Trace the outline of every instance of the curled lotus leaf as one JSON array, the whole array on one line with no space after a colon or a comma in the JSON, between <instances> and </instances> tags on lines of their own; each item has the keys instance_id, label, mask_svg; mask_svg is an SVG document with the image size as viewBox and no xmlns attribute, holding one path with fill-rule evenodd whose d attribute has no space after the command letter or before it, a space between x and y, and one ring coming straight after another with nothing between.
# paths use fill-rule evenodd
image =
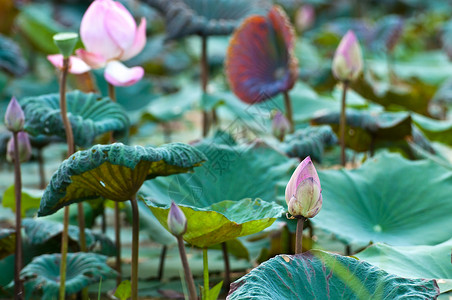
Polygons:
<instances>
[{"instance_id":1,"label":"curled lotus leaf","mask_svg":"<svg viewBox=\"0 0 452 300\"><path fill-rule=\"evenodd\" d=\"M164 0L146 0L145 2L159 11L165 17L167 39L178 39L190 35L212 36L213 35L229 35L240 23L244 18L252 14L262 13L265 10L261 8L266 6L266 1L262 0L248 1L250 0L174 0L170 1Z\"/></svg>"},{"instance_id":2,"label":"curled lotus leaf","mask_svg":"<svg viewBox=\"0 0 452 300\"><path fill-rule=\"evenodd\" d=\"M452 228L452 219L447 212L452 211L452 203L449 196L452 192L452 171L430 160L410 161L397 154L383 152L367 161L359 168L352 170L322 170L318 172L322 187L323 203L322 210L312 221L314 225L336 235L338 239L350 244L365 245L371 242L382 242L397 246L420 245L434 245L450 239L450 231L442 228Z\"/></svg>"},{"instance_id":3,"label":"curled lotus leaf","mask_svg":"<svg viewBox=\"0 0 452 300\"><path fill-rule=\"evenodd\" d=\"M74 136L74 141L76 145L83 147L88 147L92 145L95 138L100 135L109 131L113 131L116 138L126 135L130 124L128 117L122 107L118 104L113 102L108 98L101 98L97 95L92 93L87 94L79 91L74 91L66 94L68 117L71 123ZM24 111L26 122L25 127L26 131L35 136L42 134L50 136L54 135L65 138L65 132L61 117L59 98L59 94L49 94L36 97L27 98L20 102Z\"/></svg>"},{"instance_id":4,"label":"curled lotus leaf","mask_svg":"<svg viewBox=\"0 0 452 300\"><path fill-rule=\"evenodd\" d=\"M102 280L108 279L116 276L116 271L109 267L106 261L108 257L98 254L78 252L80 253L67 253L67 266L66 293L70 295L78 292L90 284L98 283ZM61 254L46 254L34 258L33 261L23 268L20 274L20 278L25 281L24 286L27 291L36 293L42 291L42 299L56 299L58 295L60 284L60 270Z\"/></svg>"},{"instance_id":5,"label":"curled lotus leaf","mask_svg":"<svg viewBox=\"0 0 452 300\"><path fill-rule=\"evenodd\" d=\"M53 175L43 195L37 216L45 216L53 213L62 207L75 202L102 197L116 201L124 201L132 199L145 180L151 179L156 177L188 172L205 161L205 156L198 150L191 146L180 143L167 144L157 148L137 146L128 146L121 143L117 143L110 145L96 145L89 149L77 152L64 161Z\"/></svg>"},{"instance_id":6,"label":"curled lotus leaf","mask_svg":"<svg viewBox=\"0 0 452 300\"><path fill-rule=\"evenodd\" d=\"M343 256L318 250L312 250L303 254L293 255L279 255L265 262L232 284L227 299L348 299L436 299L439 293L439 289L435 280L417 279L409 279L390 274L366 262L350 257Z\"/></svg>"},{"instance_id":7,"label":"curled lotus leaf","mask_svg":"<svg viewBox=\"0 0 452 300\"><path fill-rule=\"evenodd\" d=\"M282 92L286 92L293 87L298 75L298 61L294 54L295 36L294 30L285 12L278 6L274 6L269 12L267 16L249 16L234 33L230 41L226 57L225 70L232 90L238 98L247 103L262 102Z\"/></svg>"}]
</instances>

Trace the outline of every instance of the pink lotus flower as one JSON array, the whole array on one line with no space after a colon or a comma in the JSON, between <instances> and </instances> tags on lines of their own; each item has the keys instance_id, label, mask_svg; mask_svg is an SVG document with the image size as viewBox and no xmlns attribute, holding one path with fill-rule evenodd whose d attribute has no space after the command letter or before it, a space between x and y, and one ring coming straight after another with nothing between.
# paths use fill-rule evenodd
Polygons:
<instances>
[{"instance_id":1,"label":"pink lotus flower","mask_svg":"<svg viewBox=\"0 0 452 300\"><path fill-rule=\"evenodd\" d=\"M288 206L289 213L293 216L302 216L306 218L311 218L318 214L322 206L322 199L320 181L315 168L309 156L303 160L297 168L290 179L286 187L285 194L285 199Z\"/></svg>"},{"instance_id":2,"label":"pink lotus flower","mask_svg":"<svg viewBox=\"0 0 452 300\"><path fill-rule=\"evenodd\" d=\"M88 8L83 17L81 22L80 35L82 41L86 49L78 49L76 52L77 56L87 64L91 68L96 69L105 67L104 75L106 80L113 85L118 86L129 86L139 81L144 76L144 71L142 67L136 67L128 68L120 62L132 58L142 51L146 42L146 21L143 17L138 27L130 13L121 3L111 0L95 0ZM85 70L86 66L82 66L76 57L71 57L72 67L69 72L79 75L80 69ZM57 67L62 65L62 55L47 58Z\"/></svg>"},{"instance_id":3,"label":"pink lotus flower","mask_svg":"<svg viewBox=\"0 0 452 300\"><path fill-rule=\"evenodd\" d=\"M349 30L346 34L342 39L336 51L333 59L332 68L333 73L336 78L341 81L352 81L356 80L361 73L363 68L363 60L362 55L361 48L358 41L356 36L353 31Z\"/></svg>"}]
</instances>

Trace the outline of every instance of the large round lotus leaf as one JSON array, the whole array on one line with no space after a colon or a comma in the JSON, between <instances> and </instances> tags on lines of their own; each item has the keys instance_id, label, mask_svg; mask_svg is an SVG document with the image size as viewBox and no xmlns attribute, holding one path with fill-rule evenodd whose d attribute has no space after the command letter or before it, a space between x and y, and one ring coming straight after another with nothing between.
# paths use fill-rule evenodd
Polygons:
<instances>
[{"instance_id":1,"label":"large round lotus leaf","mask_svg":"<svg viewBox=\"0 0 452 300\"><path fill-rule=\"evenodd\" d=\"M145 2L159 11L165 17L166 27L167 39L177 39L194 34L203 36L220 35L229 35L239 25L243 18L249 15L263 12L262 8L264 1L234 0L175 0L171 1L163 0L146 0Z\"/></svg>"},{"instance_id":2,"label":"large round lotus leaf","mask_svg":"<svg viewBox=\"0 0 452 300\"><path fill-rule=\"evenodd\" d=\"M182 174L164 178L159 178L145 183L140 191L142 195L160 203L167 204L172 200L179 204L188 205L199 208L207 207L224 200L231 200L236 201L246 198L259 198L268 202L274 201L278 195L276 186L279 181L288 181L294 169L299 164L297 160L289 158L280 152L261 142L250 144L235 145L235 141L227 134L218 134L211 140L206 140L195 146L206 155L207 160L201 168L197 168L193 174Z\"/></svg>"},{"instance_id":3,"label":"large round lotus leaf","mask_svg":"<svg viewBox=\"0 0 452 300\"><path fill-rule=\"evenodd\" d=\"M0 228L0 260L14 253L15 251L15 246L16 236L15 231L14 229L4 228Z\"/></svg>"},{"instance_id":4,"label":"large round lotus leaf","mask_svg":"<svg viewBox=\"0 0 452 300\"><path fill-rule=\"evenodd\" d=\"M108 279L116 276L116 272L106 264L107 257L102 255L90 253L82 253L68 253L67 258L66 293L70 295L78 292L88 285L96 283L97 284L102 280ZM42 299L56 299L58 295L60 284L60 268L61 254L45 254L37 257L23 269L20 274L21 279L25 280L25 290L29 293L42 291Z\"/></svg>"},{"instance_id":5,"label":"large round lotus leaf","mask_svg":"<svg viewBox=\"0 0 452 300\"><path fill-rule=\"evenodd\" d=\"M451 257L452 239L441 244L433 246L403 246L393 247L385 244L379 243L372 245L355 256L360 259L368 262L381 268L390 273L409 278L421 278L436 279L441 292L452 290L452 274Z\"/></svg>"},{"instance_id":6,"label":"large round lotus leaf","mask_svg":"<svg viewBox=\"0 0 452 300\"><path fill-rule=\"evenodd\" d=\"M126 114L120 105L107 98L101 98L97 95L92 93L86 94L79 91L74 91L66 94L68 117L71 123L74 136L74 141L76 145L83 147L88 147L92 145L95 138L104 133L111 131L118 137L126 134L129 126L129 120ZM40 134L51 135L56 135L65 138L65 132L61 117L59 98L59 94L49 94L36 97L27 98L20 102L24 111L26 122L25 127L26 131L35 136Z\"/></svg>"},{"instance_id":7,"label":"large round lotus leaf","mask_svg":"<svg viewBox=\"0 0 452 300\"><path fill-rule=\"evenodd\" d=\"M238 237L256 233L270 226L284 211L283 207L273 202L266 202L259 199L254 200L250 199L244 199L239 201L232 201L228 200L219 202L206 207L188 206L181 204L180 207L187 219L187 230L183 237L186 242L198 247L207 247L233 239ZM171 203L159 204L154 202L149 199L145 199L146 203L163 226L168 230L167 219Z\"/></svg>"},{"instance_id":8,"label":"large round lotus leaf","mask_svg":"<svg viewBox=\"0 0 452 300\"><path fill-rule=\"evenodd\" d=\"M322 210L312 221L317 226L337 235L341 239L350 243L366 244L370 242L383 242L394 245L433 245L450 239L450 230L444 230L452 227L452 202L450 198L452 191L452 171L428 160L416 161L409 161L396 154L383 153L365 162L360 168L353 170L327 170L318 172L322 186L323 204Z\"/></svg>"},{"instance_id":9,"label":"large round lotus leaf","mask_svg":"<svg viewBox=\"0 0 452 300\"><path fill-rule=\"evenodd\" d=\"M252 16L246 19L243 23L234 33L229 44L225 62L225 69L231 89L242 101L250 104L267 100L280 93L287 92L292 89L298 76L298 61L294 55L295 37L294 31L286 14L279 6L274 6L266 16Z\"/></svg>"},{"instance_id":10,"label":"large round lotus leaf","mask_svg":"<svg viewBox=\"0 0 452 300\"><path fill-rule=\"evenodd\" d=\"M299 255L280 255L265 262L237 281L232 283L228 299L345 299L349 300L354 299L433 299L440 293L435 280L409 279L390 274L368 263L351 258L317 250L313 250Z\"/></svg>"},{"instance_id":11,"label":"large round lotus leaf","mask_svg":"<svg viewBox=\"0 0 452 300\"><path fill-rule=\"evenodd\" d=\"M60 208L75 202L102 197L116 201L124 201L129 200L134 196L145 180L151 179L156 177L191 171L194 167L198 166L205 160L205 156L198 150L191 146L180 143L167 144L157 148L152 147L130 146L117 143L110 145L97 145L87 150L77 152L64 161L53 175L42 197L38 216L43 216L51 214Z\"/></svg>"}]
</instances>

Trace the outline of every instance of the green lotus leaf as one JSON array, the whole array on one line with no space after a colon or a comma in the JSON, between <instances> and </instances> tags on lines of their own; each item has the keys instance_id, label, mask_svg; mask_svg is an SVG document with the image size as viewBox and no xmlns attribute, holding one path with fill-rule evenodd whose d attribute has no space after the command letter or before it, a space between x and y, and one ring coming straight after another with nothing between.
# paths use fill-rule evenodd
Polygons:
<instances>
[{"instance_id":1,"label":"green lotus leaf","mask_svg":"<svg viewBox=\"0 0 452 300\"><path fill-rule=\"evenodd\" d=\"M368 72L350 85L352 89L363 97L379 104L391 110L409 110L424 115L428 115L428 107L430 99L433 97L436 90L436 86L425 82L417 78L412 78L403 82L399 82L396 84L383 83L376 80L370 72Z\"/></svg>"},{"instance_id":2,"label":"green lotus leaf","mask_svg":"<svg viewBox=\"0 0 452 300\"><path fill-rule=\"evenodd\" d=\"M348 109L346 112L346 122L348 130L346 128L346 146L351 148L356 151L368 151L371 147L372 143L379 141L393 141L402 140L406 137L411 135L411 118L409 114L404 112L376 112ZM334 131L338 134L339 128L340 112L325 112L316 116L312 120L312 124L331 124Z\"/></svg>"},{"instance_id":3,"label":"green lotus leaf","mask_svg":"<svg viewBox=\"0 0 452 300\"><path fill-rule=\"evenodd\" d=\"M63 230L63 224L58 222L47 220L36 219L26 218L28 219L23 219L22 224L26 234L29 240L31 245L41 245L47 243L51 241L55 244L55 248L60 248L56 246L61 243L61 237ZM79 236L80 232L78 226L69 225L68 230L68 235L71 248L77 249L79 247L74 247L74 244L79 246ZM93 234L90 229L85 229L86 245L89 249L93 246L96 240Z\"/></svg>"},{"instance_id":4,"label":"green lotus leaf","mask_svg":"<svg viewBox=\"0 0 452 300\"><path fill-rule=\"evenodd\" d=\"M265 262L240 279L230 285L232 286L227 299L344 299L435 299L440 292L435 280L415 279L409 279L390 274L368 263L351 258L317 250L312 250L298 255L279 255Z\"/></svg>"},{"instance_id":5,"label":"green lotus leaf","mask_svg":"<svg viewBox=\"0 0 452 300\"><path fill-rule=\"evenodd\" d=\"M452 290L452 279L451 256L452 239L438 245L432 246L401 246L395 247L380 243L375 244L370 246L366 249L355 256L360 259L368 262L390 273L409 278L419 278L436 279L441 292Z\"/></svg>"},{"instance_id":6,"label":"green lotus leaf","mask_svg":"<svg viewBox=\"0 0 452 300\"><path fill-rule=\"evenodd\" d=\"M263 201L259 199L245 199L237 201L225 200L206 207L186 206L179 204L187 219L187 230L183 237L186 242L198 247L207 247L239 237L255 233L260 231L271 225L285 211L280 205ZM154 202L148 198L144 198L145 202L163 226L168 230L167 220L170 207L170 202L162 205Z\"/></svg>"},{"instance_id":7,"label":"green lotus leaf","mask_svg":"<svg viewBox=\"0 0 452 300\"><path fill-rule=\"evenodd\" d=\"M360 168L353 170L326 170L318 172L322 186L323 204L322 210L312 221L318 227L335 234L339 238L348 243L365 244L371 242L383 242L394 245L433 245L450 239L450 232L441 228L452 228L452 218L446 212L452 211L452 203L449 199L452 189L452 172L430 160L414 161L406 160L399 155L384 152L365 162Z\"/></svg>"},{"instance_id":8,"label":"green lotus leaf","mask_svg":"<svg viewBox=\"0 0 452 300\"><path fill-rule=\"evenodd\" d=\"M102 255L90 253L82 253L68 253L67 258L66 293L70 295L78 292L88 285L116 276L116 271L109 267L106 262L107 257ZM33 261L23 268L20 274L21 279L25 280L24 286L26 291L35 293L42 291L42 299L55 299L58 295L60 284L60 268L61 254L47 254L34 258Z\"/></svg>"},{"instance_id":9,"label":"green lotus leaf","mask_svg":"<svg viewBox=\"0 0 452 300\"><path fill-rule=\"evenodd\" d=\"M433 141L437 141L447 145L452 146L452 121L436 120L417 114L412 114L413 121L426 136L429 140Z\"/></svg>"},{"instance_id":10,"label":"green lotus leaf","mask_svg":"<svg viewBox=\"0 0 452 300\"><path fill-rule=\"evenodd\" d=\"M16 76L20 76L24 74L27 70L27 63L22 54L20 47L12 40L1 34L0 35L0 69L7 72L12 75Z\"/></svg>"},{"instance_id":11,"label":"green lotus leaf","mask_svg":"<svg viewBox=\"0 0 452 300\"><path fill-rule=\"evenodd\" d=\"M149 198L158 203L166 205L173 200L177 203L194 207L207 207L224 200L238 201L247 198L259 198L267 202L273 202L277 196L276 184L282 180L288 181L291 175L298 164L298 160L289 158L263 142L257 142L250 144L237 145L228 133L220 132L211 139L208 139L194 146L207 156L207 161L192 174L182 174L164 178L159 178L145 183L140 191L143 196ZM245 173L247 179L243 178Z\"/></svg>"},{"instance_id":12,"label":"green lotus leaf","mask_svg":"<svg viewBox=\"0 0 452 300\"><path fill-rule=\"evenodd\" d=\"M262 1L230 0L176 0L172 1L160 0L146 0L145 2L159 11L165 17L167 39L178 39L190 35L212 36L213 35L228 35L237 27L246 16L264 12L262 8L264 6Z\"/></svg>"},{"instance_id":13,"label":"green lotus leaf","mask_svg":"<svg viewBox=\"0 0 452 300\"><path fill-rule=\"evenodd\" d=\"M330 126L316 126L314 127L309 127L295 131L295 133L287 135L280 148L290 157L297 157L303 159L308 156L317 161L321 162L323 156L324 148L337 144L337 139L336 134L332 130Z\"/></svg>"},{"instance_id":14,"label":"green lotus leaf","mask_svg":"<svg viewBox=\"0 0 452 300\"><path fill-rule=\"evenodd\" d=\"M45 216L53 213L62 207L75 202L102 197L116 201L126 201L132 199L145 180L153 179L158 176L164 176L191 171L194 167L198 166L205 160L205 156L198 150L191 146L180 143L167 144L157 148L152 147L130 146L119 143L109 145L96 145L89 149L77 152L64 161L53 175L42 197L38 216Z\"/></svg>"},{"instance_id":15,"label":"green lotus leaf","mask_svg":"<svg viewBox=\"0 0 452 300\"><path fill-rule=\"evenodd\" d=\"M26 218L27 212L31 212L35 213L39 207L41 197L43 192L41 190L22 188L21 193L21 216ZM2 204L5 207L10 208L14 213L16 208L16 203L15 196L14 185L13 185L6 189L3 195Z\"/></svg>"},{"instance_id":16,"label":"green lotus leaf","mask_svg":"<svg viewBox=\"0 0 452 300\"><path fill-rule=\"evenodd\" d=\"M15 231L14 229L4 228L0 228L0 260L14 253L15 251L15 246L16 236Z\"/></svg>"},{"instance_id":17,"label":"green lotus leaf","mask_svg":"<svg viewBox=\"0 0 452 300\"><path fill-rule=\"evenodd\" d=\"M92 93L86 94L79 91L74 91L66 94L68 117L71 123L74 136L74 141L76 145L83 147L88 147L92 145L95 138L100 135L113 130L116 138L126 135L129 127L129 119L120 105L107 98L101 98L97 95ZM36 136L40 134L51 135L55 135L65 138L65 132L61 117L59 99L59 94L49 94L36 97L25 98L21 101L21 105L24 111L26 120L25 129L31 134Z\"/></svg>"}]
</instances>

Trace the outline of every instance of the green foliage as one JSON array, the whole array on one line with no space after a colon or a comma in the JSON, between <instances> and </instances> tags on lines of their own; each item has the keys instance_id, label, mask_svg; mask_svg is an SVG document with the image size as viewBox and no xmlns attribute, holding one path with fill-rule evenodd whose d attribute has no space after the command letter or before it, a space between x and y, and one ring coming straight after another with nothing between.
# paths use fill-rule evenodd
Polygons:
<instances>
[{"instance_id":1,"label":"green foliage","mask_svg":"<svg viewBox=\"0 0 452 300\"><path fill-rule=\"evenodd\" d=\"M232 284L228 299L312 299L316 298L321 299L406 299L410 298L423 299L433 299L440 293L435 280L415 279L409 279L390 274L368 263L351 258L317 250L312 250L298 255L280 255L265 262Z\"/></svg>"},{"instance_id":2,"label":"green foliage","mask_svg":"<svg viewBox=\"0 0 452 300\"><path fill-rule=\"evenodd\" d=\"M15 249L16 236L15 231L14 229L4 228L0 228L0 260L14 253Z\"/></svg>"},{"instance_id":3,"label":"green foliage","mask_svg":"<svg viewBox=\"0 0 452 300\"><path fill-rule=\"evenodd\" d=\"M436 279L441 292L443 293L452 289L452 268L444 267L450 265L451 261L451 251L452 239L440 244L432 246L399 246L395 247L380 243L372 245L355 256L360 259L368 262L390 273L409 278L419 278Z\"/></svg>"},{"instance_id":4,"label":"green foliage","mask_svg":"<svg viewBox=\"0 0 452 300\"><path fill-rule=\"evenodd\" d=\"M24 58L21 50L19 46L12 40L0 34L0 70L6 71L8 73L15 76L20 76L24 74L27 70L27 63Z\"/></svg>"},{"instance_id":5,"label":"green foliage","mask_svg":"<svg viewBox=\"0 0 452 300\"><path fill-rule=\"evenodd\" d=\"M92 93L86 94L79 91L74 91L66 94L68 116L73 130L75 144L82 147L87 147L93 144L94 139L100 135L110 131L114 131L116 139L117 138L128 134L129 120L121 106L113 102L108 98L101 98L97 95ZM36 97L27 98L20 102L24 111L26 120L25 128L27 132L35 136L40 134L51 135L56 135L65 139L65 132L61 116L59 94L50 94Z\"/></svg>"},{"instance_id":6,"label":"green foliage","mask_svg":"<svg viewBox=\"0 0 452 300\"><path fill-rule=\"evenodd\" d=\"M131 295L131 284L129 280L124 280L126 281L122 281L115 291L114 296L120 299L121 300L127 300Z\"/></svg>"},{"instance_id":7,"label":"green foliage","mask_svg":"<svg viewBox=\"0 0 452 300\"><path fill-rule=\"evenodd\" d=\"M120 143L109 145L97 145L87 150L77 152L64 161L51 179L42 197L38 216L45 216L53 213L62 207L72 203L102 197L116 201L124 201L132 199L145 180L153 179L158 176L166 176L177 173L187 172L198 166L205 160L205 156L198 150L188 145L180 143L167 144L157 148L136 146L127 146Z\"/></svg>"},{"instance_id":8,"label":"green foliage","mask_svg":"<svg viewBox=\"0 0 452 300\"><path fill-rule=\"evenodd\" d=\"M452 210L452 203L449 199L452 185L452 175L451 171L431 161L409 161L396 154L383 153L363 163L360 168L353 170L326 170L318 172L322 186L323 204L322 211L311 221L318 227L335 234L340 239L348 243L356 243L360 245L364 245L370 242L383 242L395 245L432 245L443 242L451 237L449 232L440 229L452 227L452 218L444 212Z\"/></svg>"},{"instance_id":9,"label":"green foliage","mask_svg":"<svg viewBox=\"0 0 452 300\"><path fill-rule=\"evenodd\" d=\"M116 276L115 271L106 264L106 257L98 254L86 253L68 253L67 260L66 294L70 295L81 291L84 287L97 282L101 279L111 278ZM21 279L25 280L25 290L34 293L42 293L42 299L54 299L58 295L60 283L59 277L61 254L47 254L34 258L32 262L23 268L20 275Z\"/></svg>"}]
</instances>

